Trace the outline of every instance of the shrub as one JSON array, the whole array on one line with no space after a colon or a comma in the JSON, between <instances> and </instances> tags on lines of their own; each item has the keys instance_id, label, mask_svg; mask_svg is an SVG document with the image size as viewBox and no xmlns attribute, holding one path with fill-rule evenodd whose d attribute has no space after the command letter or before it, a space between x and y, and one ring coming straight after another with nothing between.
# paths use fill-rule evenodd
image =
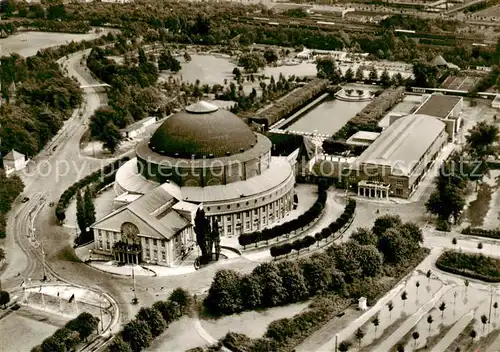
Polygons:
<instances>
[{"instance_id":1,"label":"shrub","mask_svg":"<svg viewBox=\"0 0 500 352\"><path fill-rule=\"evenodd\" d=\"M462 230L462 234L465 234L473 236L485 237L489 238L500 239L500 230L487 230L479 228L474 228L468 227Z\"/></svg>"},{"instance_id":2,"label":"shrub","mask_svg":"<svg viewBox=\"0 0 500 352\"><path fill-rule=\"evenodd\" d=\"M454 251L444 251L436 261L436 265L439 269L456 274L473 278L488 282L500 282L500 259L485 256L481 254L471 254Z\"/></svg>"}]
</instances>

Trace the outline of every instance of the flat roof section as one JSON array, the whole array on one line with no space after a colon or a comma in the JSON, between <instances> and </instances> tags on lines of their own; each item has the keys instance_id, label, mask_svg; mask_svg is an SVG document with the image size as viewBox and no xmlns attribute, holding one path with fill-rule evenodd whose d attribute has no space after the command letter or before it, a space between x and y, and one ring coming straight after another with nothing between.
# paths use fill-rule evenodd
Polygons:
<instances>
[{"instance_id":1,"label":"flat roof section","mask_svg":"<svg viewBox=\"0 0 500 352\"><path fill-rule=\"evenodd\" d=\"M413 113L427 115L439 118L446 118L454 108L462 99L461 97L447 95L433 94Z\"/></svg>"}]
</instances>

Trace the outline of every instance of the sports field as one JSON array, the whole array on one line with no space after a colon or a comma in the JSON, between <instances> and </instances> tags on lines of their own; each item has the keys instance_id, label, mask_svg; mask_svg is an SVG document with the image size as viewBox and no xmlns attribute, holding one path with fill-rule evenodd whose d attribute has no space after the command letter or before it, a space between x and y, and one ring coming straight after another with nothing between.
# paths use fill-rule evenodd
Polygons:
<instances>
[{"instance_id":1,"label":"sports field","mask_svg":"<svg viewBox=\"0 0 500 352\"><path fill-rule=\"evenodd\" d=\"M479 82L480 78L479 77L463 76L450 76L442 83L441 88L453 90L471 91L475 85Z\"/></svg>"}]
</instances>

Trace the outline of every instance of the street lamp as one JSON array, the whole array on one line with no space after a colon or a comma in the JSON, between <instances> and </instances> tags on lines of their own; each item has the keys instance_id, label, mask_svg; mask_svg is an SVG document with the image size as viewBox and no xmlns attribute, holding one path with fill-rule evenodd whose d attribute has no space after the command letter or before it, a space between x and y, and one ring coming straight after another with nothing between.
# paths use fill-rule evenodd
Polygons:
<instances>
[{"instance_id":1,"label":"street lamp","mask_svg":"<svg viewBox=\"0 0 500 352\"><path fill-rule=\"evenodd\" d=\"M41 281L46 281L47 279L46 271L45 254L43 246L43 241L41 244L42 257L43 273L43 280Z\"/></svg>"},{"instance_id":2,"label":"street lamp","mask_svg":"<svg viewBox=\"0 0 500 352\"><path fill-rule=\"evenodd\" d=\"M92 256L93 250L91 249L89 249L89 262L93 261L92 260Z\"/></svg>"}]
</instances>

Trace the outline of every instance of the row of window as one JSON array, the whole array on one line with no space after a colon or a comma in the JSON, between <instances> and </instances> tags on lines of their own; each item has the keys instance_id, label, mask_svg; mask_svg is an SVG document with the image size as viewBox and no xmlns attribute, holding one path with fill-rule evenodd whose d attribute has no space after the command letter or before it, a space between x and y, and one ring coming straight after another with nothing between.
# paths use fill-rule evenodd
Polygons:
<instances>
[{"instance_id":1,"label":"row of window","mask_svg":"<svg viewBox=\"0 0 500 352\"><path fill-rule=\"evenodd\" d=\"M105 244L105 250L107 251L111 251L111 245L110 241L106 241ZM153 250L153 254L152 259L156 261L158 260L158 250L154 249L156 250ZM165 251L161 251L161 257L163 262L166 262L167 257ZM149 250L143 251L145 259L149 260L150 259L150 255ZM103 251L103 240L98 240L99 245L99 249Z\"/></svg>"},{"instance_id":2,"label":"row of window","mask_svg":"<svg viewBox=\"0 0 500 352\"><path fill-rule=\"evenodd\" d=\"M286 190L283 188L278 191L274 192L277 197L278 193L282 193ZM260 199L264 202L266 200L266 196L265 196ZM249 206L251 202L247 201L245 203L246 206ZM231 205L228 205L227 204L226 209L231 209ZM254 201L254 204L257 204L258 200L256 198ZM273 194L269 194L268 198L272 198ZM217 206L217 210L221 210L221 206ZM207 207L207 211L211 211L211 207ZM236 206L238 208L240 207L240 203L237 203ZM249 213L248 211L247 213Z\"/></svg>"}]
</instances>

